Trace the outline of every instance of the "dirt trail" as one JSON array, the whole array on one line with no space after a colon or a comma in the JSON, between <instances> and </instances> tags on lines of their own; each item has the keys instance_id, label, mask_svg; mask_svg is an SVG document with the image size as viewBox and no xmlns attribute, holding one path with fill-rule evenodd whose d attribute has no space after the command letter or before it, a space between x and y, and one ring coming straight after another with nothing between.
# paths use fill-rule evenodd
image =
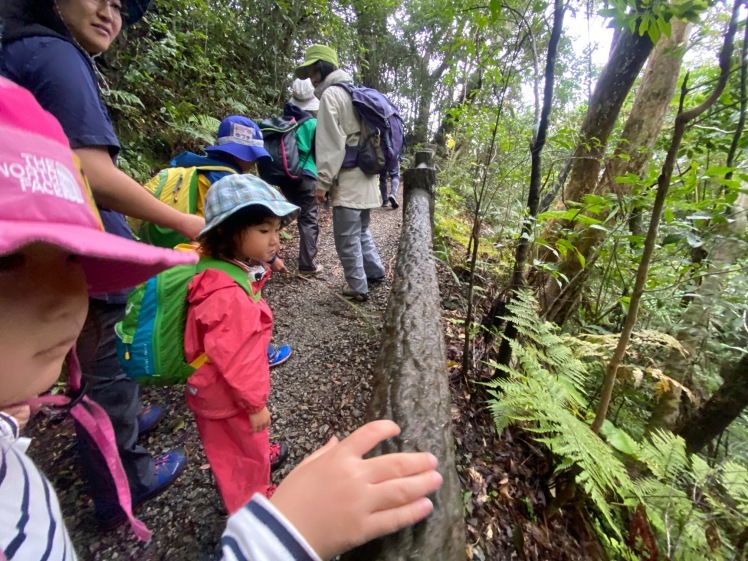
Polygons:
<instances>
[{"instance_id":1,"label":"dirt trail","mask_svg":"<svg viewBox=\"0 0 748 561\"><path fill-rule=\"evenodd\" d=\"M402 206L400 210L373 209L371 230L389 276L383 284L372 288L369 301L362 305L351 303L338 295L345 279L334 248L330 210L322 210L319 262L326 268L319 277L307 279L294 275L274 275L263 292L275 315L275 341L290 343L295 351L290 360L272 371L273 383L270 406L273 419L272 436L286 439L290 449L290 460L273 478L277 482L305 456L335 434L342 437L362 424L369 397L371 370L378 353L382 318L386 302L402 219ZM145 446L154 454L182 445L189 454L188 466L175 485L159 497L144 504L136 513L155 534L150 544L139 544L126 526L107 532L99 532L75 459L74 432L69 420L40 415L30 431L34 437L30 452L58 491L62 510L79 557L84 560L108 561L118 559L185 561L215 559L219 557L219 543L226 516L200 443L192 416L185 406L181 387L145 389L143 395L144 403L157 402L169 407L169 416L146 439ZM298 248L295 226L291 226L282 253L289 271L295 271Z\"/></svg>"}]
</instances>

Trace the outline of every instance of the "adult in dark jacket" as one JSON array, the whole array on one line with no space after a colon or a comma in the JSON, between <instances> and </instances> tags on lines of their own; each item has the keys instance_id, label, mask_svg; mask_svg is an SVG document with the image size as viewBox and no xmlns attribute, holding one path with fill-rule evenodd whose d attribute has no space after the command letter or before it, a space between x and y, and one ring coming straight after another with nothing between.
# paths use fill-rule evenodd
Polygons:
<instances>
[{"instance_id":1,"label":"adult in dark jacket","mask_svg":"<svg viewBox=\"0 0 748 561\"><path fill-rule=\"evenodd\" d=\"M202 218L183 214L159 202L137 183L116 167L115 162L120 147L101 94L100 84L104 81L92 57L107 50L124 25L136 23L150 2L141 0L0 0L0 16L3 26L1 67L4 75L31 91L42 106L59 120L88 178L106 230L126 238L132 237L123 214L172 228L193 239L205 223ZM127 292L95 294L89 302L89 315L77 344L89 397L104 407L112 422L119 451L130 485L133 503L138 504L162 491L174 481L184 466L186 457L182 451L169 451L155 459L137 442L138 434L153 425L164 410L157 406L143 410L137 384L124 376L117 359L113 326L124 316ZM112 479L98 450L79 429L81 456L94 499L98 520L107 527L125 520Z\"/></svg>"}]
</instances>

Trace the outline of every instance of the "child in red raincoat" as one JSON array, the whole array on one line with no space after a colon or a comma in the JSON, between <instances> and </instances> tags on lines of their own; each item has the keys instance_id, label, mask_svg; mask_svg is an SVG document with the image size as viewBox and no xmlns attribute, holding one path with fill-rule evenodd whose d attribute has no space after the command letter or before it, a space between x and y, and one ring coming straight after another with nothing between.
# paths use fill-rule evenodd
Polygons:
<instances>
[{"instance_id":1,"label":"child in red raincoat","mask_svg":"<svg viewBox=\"0 0 748 561\"><path fill-rule=\"evenodd\" d=\"M265 264L273 261L279 246L279 230L298 216L299 208L291 204L273 188L254 175L227 175L212 185L205 199L205 227L198 236L203 253L231 263L246 273L251 287L252 296L226 273L215 269L208 269L195 276L189 286L187 320L185 330L185 355L190 362L204 355L208 358L187 381L185 393L187 404L194 414L205 451L227 510L231 514L246 504L255 492L270 496L275 488L270 485L271 460L282 461L279 455L287 455L287 450L279 450L277 444L271 448L268 436L270 416L266 403L269 395L270 380L267 350L273 326L272 312L259 292L271 273Z\"/></svg>"}]
</instances>

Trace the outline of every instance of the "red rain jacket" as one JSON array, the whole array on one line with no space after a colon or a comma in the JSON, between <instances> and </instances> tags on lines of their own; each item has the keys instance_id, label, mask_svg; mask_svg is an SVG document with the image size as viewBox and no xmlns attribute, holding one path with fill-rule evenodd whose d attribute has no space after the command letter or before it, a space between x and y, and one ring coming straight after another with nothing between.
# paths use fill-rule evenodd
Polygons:
<instances>
[{"instance_id":1,"label":"red rain jacket","mask_svg":"<svg viewBox=\"0 0 748 561\"><path fill-rule=\"evenodd\" d=\"M272 312L263 298L256 302L224 272L208 268L190 282L188 294L188 310L185 331L185 354L189 363L206 352L209 360L188 378L185 394L188 407L197 415L211 419L223 419L242 413L256 413L265 407L270 391L270 380L267 350L271 336L273 321ZM261 280L252 284L254 292L260 290L271 274L268 270Z\"/></svg>"}]
</instances>

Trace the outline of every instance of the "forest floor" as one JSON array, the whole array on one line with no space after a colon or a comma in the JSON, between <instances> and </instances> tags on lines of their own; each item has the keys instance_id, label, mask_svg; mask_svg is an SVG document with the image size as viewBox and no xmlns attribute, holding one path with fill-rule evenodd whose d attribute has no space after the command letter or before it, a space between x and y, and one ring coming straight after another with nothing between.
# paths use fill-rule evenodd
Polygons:
<instances>
[{"instance_id":1,"label":"forest floor","mask_svg":"<svg viewBox=\"0 0 748 561\"><path fill-rule=\"evenodd\" d=\"M272 370L273 384L269 406L272 416L271 437L286 439L290 450L289 461L272 477L277 483L310 452L325 443L334 434L343 437L362 424L370 395L372 368L378 354L383 313L386 306L402 219L401 210L373 209L371 230L388 274L386 282L372 289L368 303L352 304L339 295L344 276L334 248L330 210L322 210L319 261L326 269L316 279L295 276L298 241L294 225L281 253L291 274L273 276L263 292L275 315L275 341L291 344L295 352L288 362ZM467 558L479 560L570 560L598 558L586 552L592 543L583 518L576 509L563 510L550 519L542 514L551 497L546 483L551 469L547 453L536 448L516 429L497 435L485 405L486 394L460 375L461 335L445 314L453 405L453 429L466 515ZM42 412L27 429L33 438L29 452L58 491L63 514L80 559L88 561L108 561L117 559L198 561L220 559L220 537L227 518L198 436L193 418L185 404L181 387L143 389L143 402L164 404L169 410L167 418L141 442L154 454L182 446L189 455L188 466L172 488L138 508L136 514L155 534L148 544L137 542L126 525L104 533L100 531L76 461L74 430L70 420ZM455 293L450 273L440 270L442 295Z\"/></svg>"}]
</instances>

